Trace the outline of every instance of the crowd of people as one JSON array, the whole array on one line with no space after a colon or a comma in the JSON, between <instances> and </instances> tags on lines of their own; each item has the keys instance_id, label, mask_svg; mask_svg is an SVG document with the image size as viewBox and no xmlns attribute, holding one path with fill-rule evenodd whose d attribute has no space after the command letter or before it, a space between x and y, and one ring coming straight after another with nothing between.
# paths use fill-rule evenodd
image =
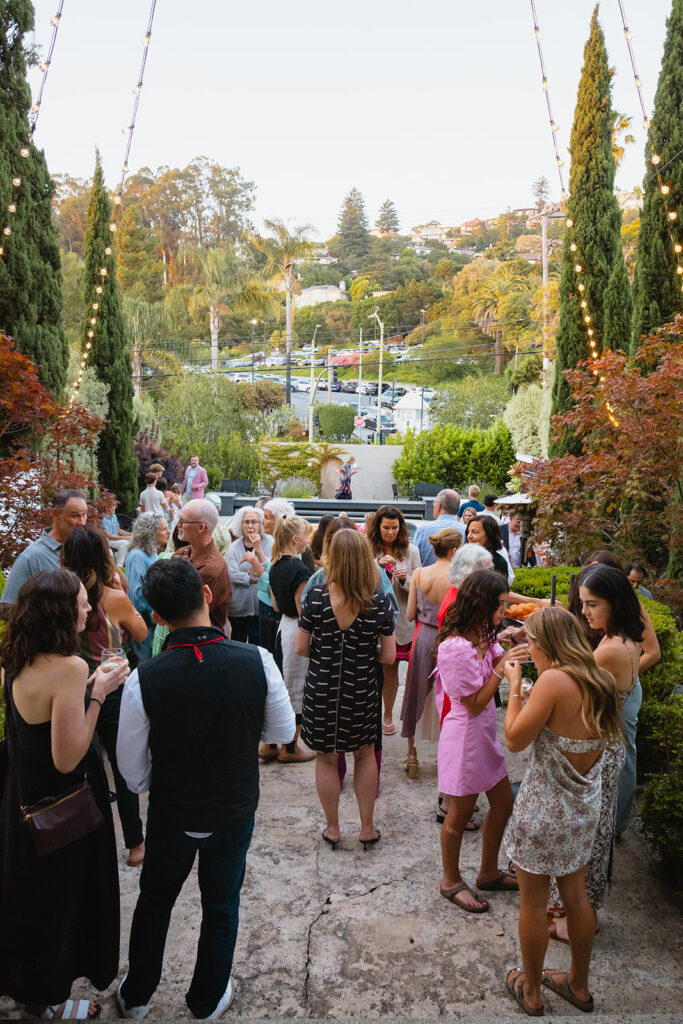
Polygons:
<instances>
[{"instance_id":1,"label":"crowd of people","mask_svg":"<svg viewBox=\"0 0 683 1024\"><path fill-rule=\"evenodd\" d=\"M129 865L143 868L129 942L129 968L116 993L120 1015L142 1019L159 984L171 911L197 856L203 918L194 973L185 999L194 1017L215 1020L234 997L231 976L240 894L259 795L259 762L295 766L315 759L315 786L324 822L320 840L334 850L342 840L338 804L350 754L359 821L357 840L365 852L383 838L374 816L381 775L383 741L398 732L394 719L401 661L408 666L399 717L408 780L419 777L419 744L438 741L436 818L442 825L440 895L466 914L489 911L484 892L519 893L522 967L510 972L504 983L525 1014L542 1015L542 985L584 1010L594 1008L588 982L592 945L609 882L614 840L627 825L635 790L635 732L641 698L639 674L660 656L652 624L640 600L641 566L630 564L627 574L610 551L595 552L573 582L567 609L512 591L520 521L494 515L495 496L444 490L434 499L434 521L419 526L413 539L399 507L383 505L359 526L346 514L322 516L314 528L283 498L264 499L240 509L225 529L196 457L175 492L167 483L162 465L151 466L131 532L120 530L113 495L95 519L80 492L64 491L53 499L53 525L18 557L2 594L4 693L7 738L0 815L0 992L13 996L34 1019L96 1018L100 1003L69 999L73 979L84 976L100 991L112 983L119 970L119 896L111 797L115 798ZM474 816L482 793L489 805L481 827L481 861L475 886L461 876L462 834L480 827ZM516 798L508 776L497 712L503 680L507 694L503 739L511 752L531 749L529 765ZM549 939L571 945L570 972L543 971ZM509 604L523 601L537 607L525 623L504 622ZM538 677L532 687L523 677L523 667L533 662ZM148 791L149 801L144 827L138 797ZM102 755L108 759L115 792L110 794Z\"/></svg>"}]
</instances>

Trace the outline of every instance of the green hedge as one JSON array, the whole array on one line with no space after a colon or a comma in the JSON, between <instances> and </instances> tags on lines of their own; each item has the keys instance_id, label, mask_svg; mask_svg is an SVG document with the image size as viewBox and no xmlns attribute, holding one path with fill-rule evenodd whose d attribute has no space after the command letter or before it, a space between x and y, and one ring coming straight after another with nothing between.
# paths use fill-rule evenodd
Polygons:
<instances>
[{"instance_id":1,"label":"green hedge","mask_svg":"<svg viewBox=\"0 0 683 1024\"><path fill-rule=\"evenodd\" d=\"M334 440L345 440L353 433L354 429L355 408L349 405L335 404L320 404L315 406L319 419L319 428L321 436Z\"/></svg>"},{"instance_id":2,"label":"green hedge","mask_svg":"<svg viewBox=\"0 0 683 1024\"><path fill-rule=\"evenodd\" d=\"M498 492L505 489L510 471L516 460L511 436L506 426L499 420L486 430L476 428L466 429L452 425L436 424L431 430L418 433L408 430L404 439L402 455L393 463L394 478L401 491L409 491L416 482L437 483L449 488L462 489L474 482L485 482Z\"/></svg>"},{"instance_id":3,"label":"green hedge","mask_svg":"<svg viewBox=\"0 0 683 1024\"><path fill-rule=\"evenodd\" d=\"M679 890L683 888L683 696L675 691L683 680L683 637L669 608L661 603L640 598L651 619L661 648L661 660L642 674L643 700L639 716L637 736L639 781L645 785L639 809L644 833L674 879ZM580 570L570 567L519 569L515 574L514 589L523 594L539 598L550 597L550 576L555 573L557 580L556 595L566 607L571 574Z\"/></svg>"}]
</instances>

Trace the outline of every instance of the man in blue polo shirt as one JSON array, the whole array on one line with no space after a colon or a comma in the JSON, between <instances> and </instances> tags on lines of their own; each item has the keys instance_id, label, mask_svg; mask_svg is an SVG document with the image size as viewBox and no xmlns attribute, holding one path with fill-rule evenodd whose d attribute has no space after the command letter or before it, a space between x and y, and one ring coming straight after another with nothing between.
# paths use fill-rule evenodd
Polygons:
<instances>
[{"instance_id":1,"label":"man in blue polo shirt","mask_svg":"<svg viewBox=\"0 0 683 1024\"><path fill-rule=\"evenodd\" d=\"M46 530L19 555L12 568L2 595L0 606L0 617L8 618L12 607L16 602L20 588L31 577L41 571L59 567L62 544L76 527L87 525L87 503L82 492L75 490L66 490L58 493L53 497L52 507L53 525L50 530Z\"/></svg>"},{"instance_id":2,"label":"man in blue polo shirt","mask_svg":"<svg viewBox=\"0 0 683 1024\"><path fill-rule=\"evenodd\" d=\"M432 564L437 560L433 549L429 541L429 536L444 528L451 527L457 529L465 538L465 526L457 519L457 514L460 503L460 496L453 489L444 489L437 494L434 500L433 507L435 521L422 524L416 531L412 542L418 547L423 567Z\"/></svg>"}]
</instances>

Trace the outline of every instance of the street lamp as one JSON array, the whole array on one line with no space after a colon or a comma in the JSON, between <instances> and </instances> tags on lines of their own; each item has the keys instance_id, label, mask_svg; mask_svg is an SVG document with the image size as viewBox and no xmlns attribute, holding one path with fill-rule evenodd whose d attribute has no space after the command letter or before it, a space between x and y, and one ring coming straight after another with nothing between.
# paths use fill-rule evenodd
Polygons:
<instances>
[{"instance_id":1,"label":"street lamp","mask_svg":"<svg viewBox=\"0 0 683 1024\"><path fill-rule=\"evenodd\" d=\"M424 345L425 337L425 321L426 309L421 308L419 311L421 316L421 339L422 345Z\"/></svg>"},{"instance_id":2,"label":"street lamp","mask_svg":"<svg viewBox=\"0 0 683 1024\"><path fill-rule=\"evenodd\" d=\"M255 327L259 321L257 319L253 319L250 321L251 327L251 342L252 364L252 383L256 382L255 381Z\"/></svg>"},{"instance_id":3,"label":"street lamp","mask_svg":"<svg viewBox=\"0 0 683 1024\"><path fill-rule=\"evenodd\" d=\"M310 384L309 401L309 443L313 442L313 406L315 390L314 372L315 358L315 342L317 331L322 325L316 323L312 340L311 355Z\"/></svg>"},{"instance_id":4,"label":"street lamp","mask_svg":"<svg viewBox=\"0 0 683 1024\"><path fill-rule=\"evenodd\" d=\"M381 443L381 410L382 388L383 359L384 343L384 322L379 318L378 309L376 305L374 313L368 315L369 319L376 319L380 327L380 346L378 384L377 413L377 426L376 443Z\"/></svg>"}]
</instances>

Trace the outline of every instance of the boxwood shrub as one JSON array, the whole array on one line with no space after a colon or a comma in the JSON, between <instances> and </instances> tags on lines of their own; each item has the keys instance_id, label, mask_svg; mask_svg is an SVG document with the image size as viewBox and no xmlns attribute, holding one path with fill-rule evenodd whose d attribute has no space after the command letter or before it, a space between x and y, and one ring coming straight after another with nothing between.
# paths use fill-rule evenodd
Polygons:
<instances>
[{"instance_id":1,"label":"boxwood shrub","mask_svg":"<svg viewBox=\"0 0 683 1024\"><path fill-rule=\"evenodd\" d=\"M637 736L638 760L638 780L644 787L639 807L643 829L653 848L675 880L675 889L683 890L683 694L679 693L683 679L683 637L669 608L659 602L640 598L651 619L661 648L661 660L642 674L643 700L639 716ZM571 575L579 572L578 567L561 567L521 569L516 571L513 588L519 593L538 598L550 597L551 575L556 574L556 597L566 606Z\"/></svg>"}]
</instances>

